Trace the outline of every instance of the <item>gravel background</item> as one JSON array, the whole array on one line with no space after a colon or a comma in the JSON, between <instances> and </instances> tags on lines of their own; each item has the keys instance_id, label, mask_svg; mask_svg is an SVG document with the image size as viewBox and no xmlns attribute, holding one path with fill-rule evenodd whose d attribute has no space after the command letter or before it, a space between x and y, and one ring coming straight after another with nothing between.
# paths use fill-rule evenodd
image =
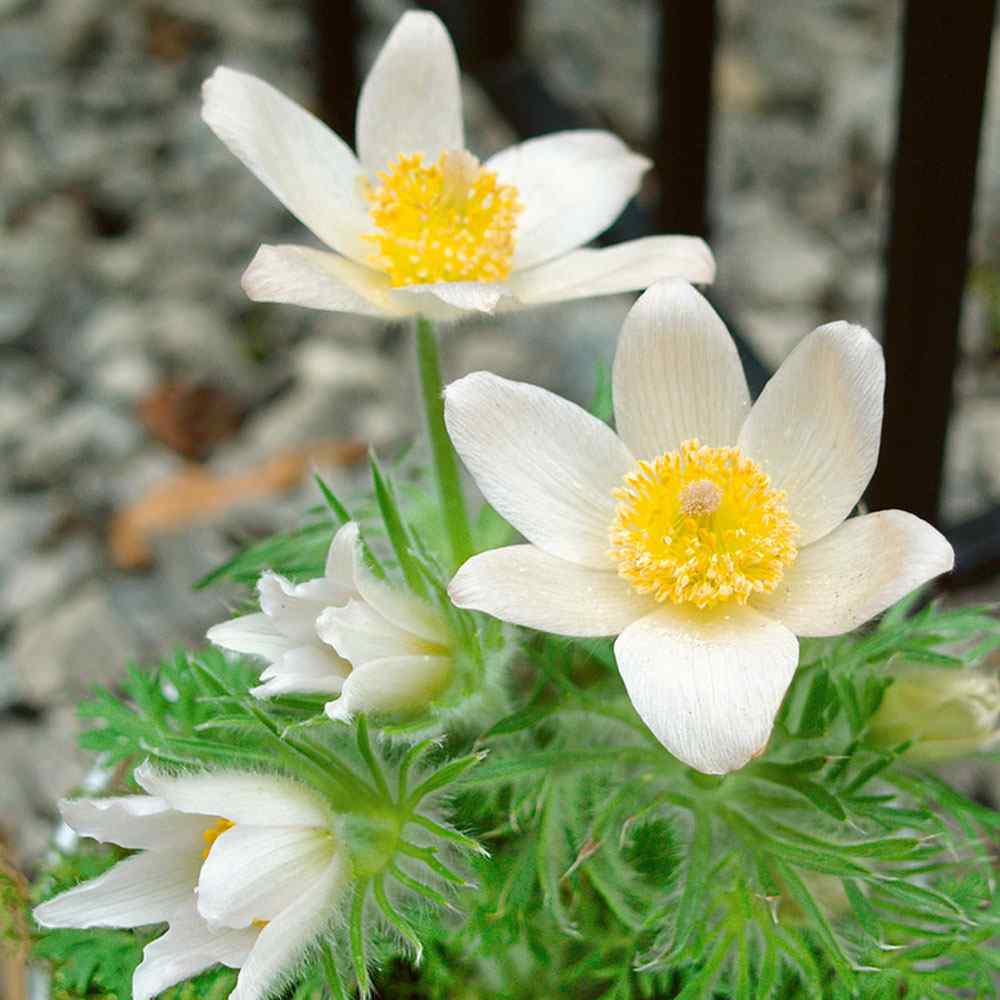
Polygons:
<instances>
[{"instance_id":1,"label":"gravel background","mask_svg":"<svg viewBox=\"0 0 1000 1000\"><path fill-rule=\"evenodd\" d=\"M334 442L371 441L385 450L406 439L415 418L407 333L355 318L249 304L238 276L261 241L306 240L303 230L200 122L199 85L219 62L252 71L307 104L311 94L305 4L282 0L132 0L0 0L0 711L0 833L20 863L29 867L47 843L56 798L80 781L89 763L75 750L74 704L97 683L114 683L129 659L146 661L182 643L194 642L226 612L226 593L193 594L189 584L248 539L291 525L315 497L296 470L330 460ZM719 297L772 367L816 324L843 317L878 329L886 168L893 140L900 4L883 0L724 0L712 182ZM637 1L536 0L528 5L527 49L554 91L643 148L654 123L654 4ZM966 305L946 501L949 516L966 516L1000 500L1000 52L997 46L980 178L972 281ZM608 359L631 297L622 296L451 329L444 355L451 376L483 367L587 399L595 357ZM154 533L140 566L123 533L122 513L188 469L194 459L205 477L270 476L276 491ZM484 155L514 139L474 84L466 82L472 147ZM403 6L390 0L369 0L364 52L370 59ZM327 473L335 486L348 486L362 474L356 466L334 464ZM304 461L287 450L312 447Z\"/></svg>"}]
</instances>

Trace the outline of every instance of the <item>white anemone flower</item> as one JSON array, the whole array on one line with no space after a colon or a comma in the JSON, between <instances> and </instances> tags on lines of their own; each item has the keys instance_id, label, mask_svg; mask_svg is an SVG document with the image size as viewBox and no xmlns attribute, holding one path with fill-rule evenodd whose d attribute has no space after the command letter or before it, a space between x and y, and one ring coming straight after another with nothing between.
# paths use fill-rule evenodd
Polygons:
<instances>
[{"instance_id":1,"label":"white anemone flower","mask_svg":"<svg viewBox=\"0 0 1000 1000\"><path fill-rule=\"evenodd\" d=\"M712 282L716 265L703 240L680 236L649 237L602 249L578 249L609 227L637 191L650 162L605 131L564 131L515 145L481 164L465 147L458 64L451 41L440 19L427 12L408 12L397 23L364 82L357 110L357 153L309 112L254 76L221 67L204 84L203 119L239 159L330 249L262 245L243 277L243 286L251 299L390 318L419 314L438 319L641 289L664 277L677 276L696 282Z\"/></svg>"},{"instance_id":2,"label":"white anemone flower","mask_svg":"<svg viewBox=\"0 0 1000 1000\"><path fill-rule=\"evenodd\" d=\"M34 909L35 919L44 927L133 927L167 922L168 931L148 945L133 978L133 1000L146 1000L218 963L241 970L230 1000L255 1000L270 994L292 972L314 940L331 924L351 874L350 863L333 830L334 818L321 799L297 782L271 775L223 772L168 776L143 765L134 776L148 794L64 801L59 805L67 823L84 836L138 851L105 873L63 893Z\"/></svg>"},{"instance_id":3,"label":"white anemone flower","mask_svg":"<svg viewBox=\"0 0 1000 1000\"><path fill-rule=\"evenodd\" d=\"M484 373L469 374L446 389L446 419L453 441L486 498L530 543L485 552L464 563L449 588L453 602L522 625L568 636L617 636L614 653L630 699L643 720L668 750L689 765L708 774L733 771L763 751L798 660L797 636L831 636L854 629L915 588L953 567L953 549L938 531L912 514L893 510L849 518L875 468L880 438L885 367L878 343L863 328L840 322L817 328L796 347L752 406L737 350L723 323L702 296L681 280L655 285L638 300L624 323L612 374L617 433L579 407L544 390Z\"/></svg>"},{"instance_id":4,"label":"white anemone flower","mask_svg":"<svg viewBox=\"0 0 1000 1000\"><path fill-rule=\"evenodd\" d=\"M442 615L421 599L379 580L367 565L357 524L350 522L339 528L330 546L324 576L298 585L268 571L257 584L262 611L241 616L210 628L207 639L226 649L267 659L268 665L261 674L263 684L250 690L258 698L292 692L340 695L324 707L332 719L346 720L358 713L411 712L425 707L447 687L453 673L452 635Z\"/></svg>"}]
</instances>

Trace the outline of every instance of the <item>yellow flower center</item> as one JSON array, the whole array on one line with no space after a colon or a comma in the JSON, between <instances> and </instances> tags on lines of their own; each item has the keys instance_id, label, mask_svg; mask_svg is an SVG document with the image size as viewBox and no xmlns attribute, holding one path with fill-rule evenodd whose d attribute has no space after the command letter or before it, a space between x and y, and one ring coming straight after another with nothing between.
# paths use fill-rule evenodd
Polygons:
<instances>
[{"instance_id":1,"label":"yellow flower center","mask_svg":"<svg viewBox=\"0 0 1000 1000\"><path fill-rule=\"evenodd\" d=\"M215 824L203 831L202 836L206 845L202 853L203 859L207 859L217 839L225 832L235 825L230 821L225 819L219 819Z\"/></svg>"},{"instance_id":2,"label":"yellow flower center","mask_svg":"<svg viewBox=\"0 0 1000 1000\"><path fill-rule=\"evenodd\" d=\"M481 166L477 159L465 151L445 151L431 164L424 164L422 153L400 155L386 171L379 172L379 187L366 186L365 196L371 207L371 217L377 230L362 237L374 246L370 265L388 274L394 287L441 282L480 281L503 281L510 273L517 215L523 210L515 186L499 184L495 173Z\"/></svg>"},{"instance_id":3,"label":"yellow flower center","mask_svg":"<svg viewBox=\"0 0 1000 1000\"><path fill-rule=\"evenodd\" d=\"M637 592L652 595L658 602L688 603L704 609L729 600L745 605L752 594L772 592L798 553L794 540L799 528L790 517L784 492L772 488L768 475L736 448L701 446L697 440L687 440L677 449L649 461L640 461L613 495L619 501L610 530L610 556L618 565L619 575L630 582Z\"/></svg>"}]
</instances>

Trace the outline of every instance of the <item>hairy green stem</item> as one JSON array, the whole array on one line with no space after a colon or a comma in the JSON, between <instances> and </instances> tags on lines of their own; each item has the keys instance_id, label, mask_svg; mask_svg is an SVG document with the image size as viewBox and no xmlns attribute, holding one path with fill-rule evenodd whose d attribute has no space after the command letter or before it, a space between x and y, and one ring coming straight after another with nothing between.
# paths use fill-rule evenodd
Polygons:
<instances>
[{"instance_id":1,"label":"hairy green stem","mask_svg":"<svg viewBox=\"0 0 1000 1000\"><path fill-rule=\"evenodd\" d=\"M327 986L333 1000L348 1000L347 994L339 974L330 942L324 942L321 949L321 958Z\"/></svg>"},{"instance_id":2,"label":"hairy green stem","mask_svg":"<svg viewBox=\"0 0 1000 1000\"><path fill-rule=\"evenodd\" d=\"M431 448L432 462L445 534L450 548L451 570L455 570L474 553L471 531L461 483L457 456L445 427L443 394L436 329L433 324L422 317L418 317L416 323L417 361L427 430Z\"/></svg>"}]
</instances>

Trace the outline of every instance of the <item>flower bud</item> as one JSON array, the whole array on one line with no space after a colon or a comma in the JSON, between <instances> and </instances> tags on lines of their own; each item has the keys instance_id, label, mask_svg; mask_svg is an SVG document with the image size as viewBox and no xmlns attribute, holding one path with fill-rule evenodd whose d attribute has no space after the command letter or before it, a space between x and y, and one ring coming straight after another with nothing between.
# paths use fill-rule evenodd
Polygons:
<instances>
[{"instance_id":1,"label":"flower bud","mask_svg":"<svg viewBox=\"0 0 1000 1000\"><path fill-rule=\"evenodd\" d=\"M997 717L1000 712L1000 681L996 674L973 670L906 666L898 670L870 724L869 741L880 747L890 748L912 739L913 745L905 752L908 759L918 761L939 761L965 755L981 749L997 737Z\"/></svg>"},{"instance_id":2,"label":"flower bud","mask_svg":"<svg viewBox=\"0 0 1000 1000\"><path fill-rule=\"evenodd\" d=\"M289 693L330 694L325 711L330 718L348 721L359 713L416 715L425 711L451 688L455 675L456 641L442 612L417 595L379 579L368 566L358 525L350 521L339 529L330 546L323 576L297 584L268 571L258 581L261 611L220 623L209 630L208 639L223 648L267 660L259 685L250 690L258 699Z\"/></svg>"}]
</instances>

